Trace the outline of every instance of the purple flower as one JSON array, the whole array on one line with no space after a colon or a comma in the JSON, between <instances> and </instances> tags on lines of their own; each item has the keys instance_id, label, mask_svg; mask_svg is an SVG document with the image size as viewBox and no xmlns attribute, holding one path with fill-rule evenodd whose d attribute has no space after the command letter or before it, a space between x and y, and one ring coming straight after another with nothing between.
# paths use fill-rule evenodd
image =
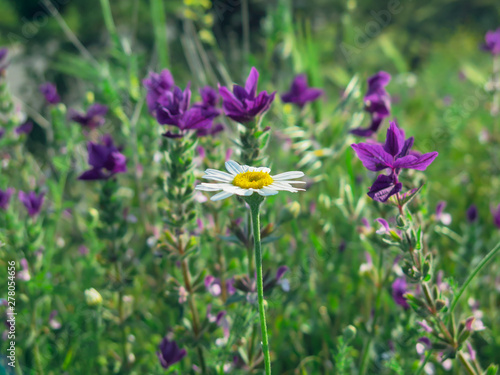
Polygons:
<instances>
[{"instance_id":1,"label":"purple flower","mask_svg":"<svg viewBox=\"0 0 500 375\"><path fill-rule=\"evenodd\" d=\"M105 135L102 139L102 144L97 144L89 141L87 145L88 153L88 162L92 168L82 174L79 178L81 180L104 180L109 178L118 173L123 173L127 171L126 162L126 158L114 144L110 135Z\"/></svg>"},{"instance_id":2,"label":"purple flower","mask_svg":"<svg viewBox=\"0 0 500 375\"><path fill-rule=\"evenodd\" d=\"M220 123L212 123L211 127L209 128L207 128L199 129L196 133L198 137L208 136L212 136L224 130L224 126Z\"/></svg>"},{"instance_id":3,"label":"purple flower","mask_svg":"<svg viewBox=\"0 0 500 375\"><path fill-rule=\"evenodd\" d=\"M426 337L422 337L418 339L416 346L416 350L419 355L423 355L427 349L428 350L431 349L432 345L430 339Z\"/></svg>"},{"instance_id":4,"label":"purple flower","mask_svg":"<svg viewBox=\"0 0 500 375\"><path fill-rule=\"evenodd\" d=\"M8 52L7 48L0 48L0 76L3 76L8 65L7 57L8 53Z\"/></svg>"},{"instance_id":5,"label":"purple flower","mask_svg":"<svg viewBox=\"0 0 500 375\"><path fill-rule=\"evenodd\" d=\"M219 87L219 92L223 100L223 108L226 116L240 123L245 124L252 122L255 118L268 110L275 97L276 92L269 94L265 90L257 94L257 87L259 74L256 68L253 66L244 87L237 85L233 85L233 93L226 87Z\"/></svg>"},{"instance_id":6,"label":"purple flower","mask_svg":"<svg viewBox=\"0 0 500 375\"><path fill-rule=\"evenodd\" d=\"M446 206L446 202L445 201L441 201L437 204L436 208L436 212L435 216L436 220L441 222L441 223L445 225L449 225L451 223L452 219L451 215L448 213L444 212L444 210Z\"/></svg>"},{"instance_id":7,"label":"purple flower","mask_svg":"<svg viewBox=\"0 0 500 375\"><path fill-rule=\"evenodd\" d=\"M178 290L179 296L178 300L179 304L183 304L186 302L187 302L188 293L185 287L181 286L180 286Z\"/></svg>"},{"instance_id":8,"label":"purple flower","mask_svg":"<svg viewBox=\"0 0 500 375\"><path fill-rule=\"evenodd\" d=\"M89 107L86 113L83 113L70 109L69 114L70 119L82 125L82 126L91 130L101 126L104 124L105 120L104 116L108 113L108 107L99 103L95 103Z\"/></svg>"},{"instance_id":9,"label":"purple flower","mask_svg":"<svg viewBox=\"0 0 500 375\"><path fill-rule=\"evenodd\" d=\"M33 123L30 121L26 121L25 123L15 128L15 133L18 135L24 134L28 134L32 131L33 127Z\"/></svg>"},{"instance_id":10,"label":"purple flower","mask_svg":"<svg viewBox=\"0 0 500 375\"><path fill-rule=\"evenodd\" d=\"M286 292L290 292L290 283L288 279L282 277L289 269L289 267L283 265L278 268L275 278L276 278L276 283L281 286L282 290Z\"/></svg>"},{"instance_id":11,"label":"purple flower","mask_svg":"<svg viewBox=\"0 0 500 375\"><path fill-rule=\"evenodd\" d=\"M491 208L491 212L493 216L495 226L497 226L500 230L500 203L496 208L492 206Z\"/></svg>"},{"instance_id":12,"label":"purple flower","mask_svg":"<svg viewBox=\"0 0 500 375\"><path fill-rule=\"evenodd\" d=\"M379 128L383 120L384 119L380 117L376 114L371 115L371 122L369 127L367 128L357 128L350 130L350 133L361 137L369 137L378 131Z\"/></svg>"},{"instance_id":13,"label":"purple flower","mask_svg":"<svg viewBox=\"0 0 500 375\"><path fill-rule=\"evenodd\" d=\"M485 44L482 46L483 50L488 51L492 54L495 55L499 55L500 53L500 28L496 29L498 30L492 30L487 32L485 36Z\"/></svg>"},{"instance_id":14,"label":"purple flower","mask_svg":"<svg viewBox=\"0 0 500 375\"><path fill-rule=\"evenodd\" d=\"M368 78L368 89L364 99L365 109L371 116L371 125L367 128L358 128L351 130L351 133L358 136L368 137L377 132L384 118L390 116L390 108L391 102L390 97L385 88L391 80L391 74L381 71Z\"/></svg>"},{"instance_id":15,"label":"purple flower","mask_svg":"<svg viewBox=\"0 0 500 375\"><path fill-rule=\"evenodd\" d=\"M316 88L312 88L308 86L307 77L305 74L300 74L295 77L292 83L289 91L281 95L282 101L286 103L291 103L295 104L301 108L308 102L312 102L324 94L323 90Z\"/></svg>"},{"instance_id":16,"label":"purple flower","mask_svg":"<svg viewBox=\"0 0 500 375\"><path fill-rule=\"evenodd\" d=\"M22 202L28 211L29 216L33 218L39 214L44 201L44 193L37 194L33 191L26 193L22 191L19 191L18 196L19 200Z\"/></svg>"},{"instance_id":17,"label":"purple flower","mask_svg":"<svg viewBox=\"0 0 500 375\"><path fill-rule=\"evenodd\" d=\"M472 361L476 361L476 352L473 348L469 341L467 341L467 346L468 352Z\"/></svg>"},{"instance_id":18,"label":"purple flower","mask_svg":"<svg viewBox=\"0 0 500 375\"><path fill-rule=\"evenodd\" d=\"M17 279L25 281L29 281L31 278L31 276L29 270L29 266L27 260L24 258L23 257L20 261L21 271L18 272L16 276Z\"/></svg>"},{"instance_id":19,"label":"purple flower","mask_svg":"<svg viewBox=\"0 0 500 375\"><path fill-rule=\"evenodd\" d=\"M407 284L404 278L398 278L393 282L392 287L392 296L394 300L398 305L402 306L405 310L409 308L409 306L404 295L408 292L407 288Z\"/></svg>"},{"instance_id":20,"label":"purple flower","mask_svg":"<svg viewBox=\"0 0 500 375\"><path fill-rule=\"evenodd\" d=\"M58 311L57 310L53 310L50 315L49 318L49 324L52 329L57 330L61 328L61 323L57 320L54 318L58 315Z\"/></svg>"},{"instance_id":21,"label":"purple flower","mask_svg":"<svg viewBox=\"0 0 500 375\"><path fill-rule=\"evenodd\" d=\"M56 104L60 103L61 100L56 87L55 85L49 82L46 82L39 87L39 90L43 95L48 104Z\"/></svg>"},{"instance_id":22,"label":"purple flower","mask_svg":"<svg viewBox=\"0 0 500 375\"><path fill-rule=\"evenodd\" d=\"M166 335L159 345L159 349L156 353L161 365L165 369L167 369L174 364L178 362L184 358L187 353L185 349L180 349L175 341L170 341Z\"/></svg>"},{"instance_id":23,"label":"purple flower","mask_svg":"<svg viewBox=\"0 0 500 375\"><path fill-rule=\"evenodd\" d=\"M468 222L471 223L472 223L476 221L478 217L478 210L476 205L472 204L467 210L466 214Z\"/></svg>"},{"instance_id":24,"label":"purple flower","mask_svg":"<svg viewBox=\"0 0 500 375\"><path fill-rule=\"evenodd\" d=\"M217 112L217 117L222 112L217 108L216 108L220 100L220 96L216 90L209 86L206 86L199 90L203 102L196 103L193 107L199 107L204 109L208 111L212 111ZM213 123L208 127L197 130L197 137L212 136L224 130L224 126L220 123Z\"/></svg>"},{"instance_id":25,"label":"purple flower","mask_svg":"<svg viewBox=\"0 0 500 375\"><path fill-rule=\"evenodd\" d=\"M434 160L438 154L437 152L427 153L419 156L411 155L410 151L414 141L413 136L405 140L405 134L403 130L399 129L395 122L392 122L387 132L386 142L383 146L378 144L366 143L353 144L351 145L364 166L371 171L376 171L389 170L389 175L380 174L371 187L368 195L373 199L382 202L386 202L390 196L394 195L400 192L402 188L402 184L398 181L398 177L402 169L406 169L425 170Z\"/></svg>"},{"instance_id":26,"label":"purple flower","mask_svg":"<svg viewBox=\"0 0 500 375\"><path fill-rule=\"evenodd\" d=\"M368 84L368 90L364 98L365 106L366 111L370 113L377 113L380 117L385 117L389 116L390 112L390 99L388 94L385 89L385 88L391 80L391 76L388 72L381 71L368 78L367 82Z\"/></svg>"},{"instance_id":27,"label":"purple flower","mask_svg":"<svg viewBox=\"0 0 500 375\"><path fill-rule=\"evenodd\" d=\"M206 86L201 89L200 90L200 94L203 102L195 104L195 106L200 106L206 108L216 108L219 103L220 99L220 97L217 91L213 88L209 86Z\"/></svg>"},{"instance_id":28,"label":"purple flower","mask_svg":"<svg viewBox=\"0 0 500 375\"><path fill-rule=\"evenodd\" d=\"M213 296L217 296L221 295L222 291L222 289L220 279L216 278L211 275L207 275L209 276L206 276L204 281L205 287L209 293L213 295ZM232 279L228 279L224 282L226 283L226 288L228 295L231 295L235 293L234 282L234 278L230 278Z\"/></svg>"},{"instance_id":29,"label":"purple flower","mask_svg":"<svg viewBox=\"0 0 500 375\"><path fill-rule=\"evenodd\" d=\"M482 319L477 319L477 318L473 316L468 318L467 318L465 322L465 329L470 332L479 331L486 329L486 328L481 320Z\"/></svg>"},{"instance_id":30,"label":"purple flower","mask_svg":"<svg viewBox=\"0 0 500 375\"><path fill-rule=\"evenodd\" d=\"M277 271L276 274L276 279L278 282L289 269L289 267L285 266L280 266Z\"/></svg>"},{"instance_id":31,"label":"purple flower","mask_svg":"<svg viewBox=\"0 0 500 375\"><path fill-rule=\"evenodd\" d=\"M151 113L155 113L155 112L158 107L158 99L165 93L171 90L174 86L174 80L172 75L169 70L165 69L158 74L154 72L150 72L148 78L143 80L143 84L147 90L147 94L146 99L148 108Z\"/></svg>"},{"instance_id":32,"label":"purple flower","mask_svg":"<svg viewBox=\"0 0 500 375\"><path fill-rule=\"evenodd\" d=\"M5 191L0 189L0 208L4 210L7 210L9 205L10 199L15 190L13 189L15 188L7 188Z\"/></svg>"},{"instance_id":33,"label":"purple flower","mask_svg":"<svg viewBox=\"0 0 500 375\"><path fill-rule=\"evenodd\" d=\"M174 133L168 131L163 135L170 138L176 138L181 137L189 130L204 130L211 129L213 123L213 119L219 115L219 111L213 107L207 107L195 105L189 109L191 94L189 83L187 87L183 92L178 86L171 91L164 92L157 100L158 106L156 112L157 121L162 125L171 125L179 128L180 132Z\"/></svg>"},{"instance_id":34,"label":"purple flower","mask_svg":"<svg viewBox=\"0 0 500 375\"><path fill-rule=\"evenodd\" d=\"M418 323L426 332L430 333L434 330L428 325L428 323L424 320L420 321L417 321L417 325Z\"/></svg>"}]
</instances>

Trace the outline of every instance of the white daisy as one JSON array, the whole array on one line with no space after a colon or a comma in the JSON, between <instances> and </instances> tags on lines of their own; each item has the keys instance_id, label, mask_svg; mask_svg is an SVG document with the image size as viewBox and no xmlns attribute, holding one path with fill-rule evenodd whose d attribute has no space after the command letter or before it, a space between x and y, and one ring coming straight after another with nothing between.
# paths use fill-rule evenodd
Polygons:
<instances>
[{"instance_id":1,"label":"white daisy","mask_svg":"<svg viewBox=\"0 0 500 375\"><path fill-rule=\"evenodd\" d=\"M304 181L296 181L293 179L303 177L305 173L298 171L292 171L279 174L272 176L268 173L272 170L265 167L261 167L257 168L244 165L240 165L234 161L230 160L225 163L226 168L229 173L212 169L207 169L203 178L211 180L219 181L219 183L202 183L196 186L196 190L209 191L222 191L211 197L212 201L222 200L235 194L241 196L250 196L255 192L263 196L268 196L275 195L280 191L298 192L306 189L296 188L290 184L304 184Z\"/></svg>"}]
</instances>

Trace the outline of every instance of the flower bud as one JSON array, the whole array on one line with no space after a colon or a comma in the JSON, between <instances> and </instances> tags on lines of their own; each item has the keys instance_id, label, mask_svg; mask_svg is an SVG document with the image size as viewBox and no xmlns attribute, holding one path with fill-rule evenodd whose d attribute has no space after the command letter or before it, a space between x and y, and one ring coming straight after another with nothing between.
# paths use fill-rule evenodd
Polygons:
<instances>
[{"instance_id":1,"label":"flower bud","mask_svg":"<svg viewBox=\"0 0 500 375\"><path fill-rule=\"evenodd\" d=\"M96 306L101 304L102 302L102 297L100 293L95 289L93 288L89 288L91 289L86 289L84 292L85 298L87 305L92 306Z\"/></svg>"},{"instance_id":2,"label":"flower bud","mask_svg":"<svg viewBox=\"0 0 500 375\"><path fill-rule=\"evenodd\" d=\"M436 309L439 311L445 307L446 306L446 302L443 300L442 299L438 299L436 302Z\"/></svg>"},{"instance_id":3,"label":"flower bud","mask_svg":"<svg viewBox=\"0 0 500 375\"><path fill-rule=\"evenodd\" d=\"M348 325L343 331L343 337L346 344L353 340L356 336L357 332L356 328L352 325Z\"/></svg>"}]
</instances>

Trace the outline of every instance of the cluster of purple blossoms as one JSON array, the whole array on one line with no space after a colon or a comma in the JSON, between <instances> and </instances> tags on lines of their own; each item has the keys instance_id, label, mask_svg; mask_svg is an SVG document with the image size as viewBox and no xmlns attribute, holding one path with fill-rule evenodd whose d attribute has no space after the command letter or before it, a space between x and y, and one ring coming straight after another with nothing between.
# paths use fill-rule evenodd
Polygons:
<instances>
[{"instance_id":1,"label":"cluster of purple blossoms","mask_svg":"<svg viewBox=\"0 0 500 375\"><path fill-rule=\"evenodd\" d=\"M187 352L185 349L180 349L175 341L171 340L166 336L165 336L159 345L159 349L156 353L161 365L164 369L168 369L169 367L183 359L186 356Z\"/></svg>"},{"instance_id":2,"label":"cluster of purple blossoms","mask_svg":"<svg viewBox=\"0 0 500 375\"><path fill-rule=\"evenodd\" d=\"M9 205L11 196L12 196L15 191L14 188L7 188L5 191L0 189L0 208L3 210L7 210Z\"/></svg>"},{"instance_id":3,"label":"cluster of purple blossoms","mask_svg":"<svg viewBox=\"0 0 500 375\"><path fill-rule=\"evenodd\" d=\"M33 218L37 216L40 212L44 201L44 193L37 194L33 191L27 193L19 190L18 197L19 201L24 205L27 210L29 216ZM0 209L7 210L9 206L11 198L15 191L15 188L8 188L4 190L0 189Z\"/></svg>"},{"instance_id":4,"label":"cluster of purple blossoms","mask_svg":"<svg viewBox=\"0 0 500 375\"><path fill-rule=\"evenodd\" d=\"M383 174L379 175L369 190L368 195L376 201L385 202L392 196L398 194L402 189L402 183L399 182L398 177L400 173L403 169L413 169L423 171L434 161L438 154L437 152L432 152L417 156L410 153L414 140L413 136L405 140L405 134L403 130L398 128L396 122L391 122L384 145L365 143L353 144L351 145L364 166L368 170L377 172L385 170L389 171L388 175Z\"/></svg>"},{"instance_id":5,"label":"cluster of purple blossoms","mask_svg":"<svg viewBox=\"0 0 500 375\"><path fill-rule=\"evenodd\" d=\"M61 102L61 99L57 91L57 89L55 85L49 82L46 82L39 87L39 91L41 92L45 99L47 103L53 105L57 104Z\"/></svg>"},{"instance_id":6,"label":"cluster of purple blossoms","mask_svg":"<svg viewBox=\"0 0 500 375\"><path fill-rule=\"evenodd\" d=\"M24 134L28 134L32 131L33 127L33 122L29 121L26 121L26 122L22 124L15 128L15 132L18 136Z\"/></svg>"},{"instance_id":7,"label":"cluster of purple blossoms","mask_svg":"<svg viewBox=\"0 0 500 375\"><path fill-rule=\"evenodd\" d=\"M199 107L203 109L208 112L211 111L217 111L217 116L221 114L221 110L217 108L219 104L220 97L216 90L209 86L204 86L200 91L202 102L196 103L194 105L195 107ZM202 136L212 136L224 130L224 126L220 123L213 123L210 127L197 130L197 135L201 137Z\"/></svg>"},{"instance_id":8,"label":"cluster of purple blossoms","mask_svg":"<svg viewBox=\"0 0 500 375\"><path fill-rule=\"evenodd\" d=\"M205 287L209 293L216 297L221 295L222 291L222 288L220 279L215 277L211 275L205 276L204 283ZM235 281L233 277L229 279L225 280L226 288L228 295L233 295L236 291L234 284Z\"/></svg>"},{"instance_id":9,"label":"cluster of purple blossoms","mask_svg":"<svg viewBox=\"0 0 500 375\"><path fill-rule=\"evenodd\" d=\"M23 204L26 208L29 216L33 218L37 216L40 212L44 201L44 193L37 194L33 191L27 193L19 190L18 197Z\"/></svg>"},{"instance_id":10,"label":"cluster of purple blossoms","mask_svg":"<svg viewBox=\"0 0 500 375\"><path fill-rule=\"evenodd\" d=\"M82 113L72 109L69 110L69 118L73 121L78 123L86 129L91 130L95 129L103 125L105 121L105 116L108 112L108 106L96 103L89 107L86 113Z\"/></svg>"},{"instance_id":11,"label":"cluster of purple blossoms","mask_svg":"<svg viewBox=\"0 0 500 375\"><path fill-rule=\"evenodd\" d=\"M492 206L491 209L491 211L493 218L494 223L496 227L500 229L500 204L496 207Z\"/></svg>"},{"instance_id":12,"label":"cluster of purple blossoms","mask_svg":"<svg viewBox=\"0 0 500 375\"><path fill-rule=\"evenodd\" d=\"M223 100L223 108L226 116L237 122L246 125L254 122L257 117L267 111L274 100L276 92L269 94L265 90L257 94L257 89L259 74L256 68L252 67L244 87L234 84L232 93L227 87L219 87L219 92Z\"/></svg>"},{"instance_id":13,"label":"cluster of purple blossoms","mask_svg":"<svg viewBox=\"0 0 500 375\"><path fill-rule=\"evenodd\" d=\"M471 223L473 223L477 221L478 217L478 210L476 205L474 204L472 204L467 210L466 214L468 222Z\"/></svg>"},{"instance_id":14,"label":"cluster of purple blossoms","mask_svg":"<svg viewBox=\"0 0 500 375\"><path fill-rule=\"evenodd\" d=\"M311 102L317 99L324 94L323 90L317 88L313 88L308 86L307 77L305 74L298 74L294 79L292 83L289 91L281 95L281 98L284 103L291 103L296 105L300 108L303 108L307 102Z\"/></svg>"},{"instance_id":15,"label":"cluster of purple blossoms","mask_svg":"<svg viewBox=\"0 0 500 375\"><path fill-rule=\"evenodd\" d=\"M397 304L402 307L406 310L410 307L405 296L405 294L409 292L408 291L407 283L405 279L406 278L398 278L393 282L392 287L392 296L396 304Z\"/></svg>"},{"instance_id":16,"label":"cluster of purple blossoms","mask_svg":"<svg viewBox=\"0 0 500 375\"><path fill-rule=\"evenodd\" d=\"M485 36L485 43L482 47L482 49L489 52L493 55L500 55L500 28L496 29L498 30L492 30L487 32Z\"/></svg>"},{"instance_id":17,"label":"cluster of purple blossoms","mask_svg":"<svg viewBox=\"0 0 500 375\"><path fill-rule=\"evenodd\" d=\"M7 58L8 52L7 48L0 48L0 77L3 76L8 65L8 61Z\"/></svg>"},{"instance_id":18,"label":"cluster of purple blossoms","mask_svg":"<svg viewBox=\"0 0 500 375\"><path fill-rule=\"evenodd\" d=\"M146 100L149 111L155 116L156 111L159 106L158 100L163 94L163 93L171 91L174 88L175 84L173 77L169 70L165 69L160 73L150 72L148 77L143 80L143 84L147 90Z\"/></svg>"},{"instance_id":19,"label":"cluster of purple blossoms","mask_svg":"<svg viewBox=\"0 0 500 375\"><path fill-rule=\"evenodd\" d=\"M182 137L189 131L196 131L198 136L213 135L223 129L221 124L214 125L213 120L220 115L220 110L216 108L220 98L214 89L207 86L200 90L202 102L189 105L192 97L189 83L184 91L175 85L174 79L168 70L163 70L160 74L151 72L147 78L142 81L147 90L147 96L146 98L149 111L157 120L160 125L169 125L179 128L178 132L167 131L164 136L170 138L178 138Z\"/></svg>"},{"instance_id":20,"label":"cluster of purple blossoms","mask_svg":"<svg viewBox=\"0 0 500 375\"><path fill-rule=\"evenodd\" d=\"M102 139L102 144L97 144L89 141L87 145L88 153L88 162L92 168L82 174L79 178L81 180L106 180L118 173L123 173L127 171L126 162L126 157L120 152L121 150L115 146L110 135L105 135Z\"/></svg>"},{"instance_id":21,"label":"cluster of purple blossoms","mask_svg":"<svg viewBox=\"0 0 500 375\"><path fill-rule=\"evenodd\" d=\"M365 111L371 114L371 125L367 128L358 128L351 130L351 133L358 136L369 137L377 132L384 118L388 117L390 113L391 102L390 97L385 88L391 80L391 74L381 71L368 78L368 90L364 98L365 107Z\"/></svg>"}]
</instances>

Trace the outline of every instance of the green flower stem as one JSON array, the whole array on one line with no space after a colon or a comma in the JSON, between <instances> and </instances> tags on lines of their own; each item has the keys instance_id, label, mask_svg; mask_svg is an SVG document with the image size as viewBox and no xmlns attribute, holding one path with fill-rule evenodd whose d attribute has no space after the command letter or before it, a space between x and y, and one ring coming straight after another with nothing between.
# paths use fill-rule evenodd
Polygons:
<instances>
[{"instance_id":1,"label":"green flower stem","mask_svg":"<svg viewBox=\"0 0 500 375\"><path fill-rule=\"evenodd\" d=\"M117 47L120 46L120 42L119 38L113 18L110 5L109 0L100 0L102 12L105 24L107 29L110 34L111 37L116 44Z\"/></svg>"},{"instance_id":2,"label":"green flower stem","mask_svg":"<svg viewBox=\"0 0 500 375\"><path fill-rule=\"evenodd\" d=\"M464 355L460 350L458 353L458 357L461 364L462 364L469 375L478 375L471 365L467 360Z\"/></svg>"},{"instance_id":3,"label":"green flower stem","mask_svg":"<svg viewBox=\"0 0 500 375\"><path fill-rule=\"evenodd\" d=\"M266 375L271 375L271 366L269 349L268 336L266 322L264 302L263 289L262 255L260 232L260 206L264 199L263 197L255 193L247 198L245 199L250 206L252 219L252 226L254 239L255 259L257 274L257 284L258 300L260 321L262 336L262 348L264 356L265 370Z\"/></svg>"},{"instance_id":4,"label":"green flower stem","mask_svg":"<svg viewBox=\"0 0 500 375\"><path fill-rule=\"evenodd\" d=\"M469 276L453 300L453 302L450 308L450 314L453 312L460 298L465 291L465 290L475 277L482 269L485 266L490 262L500 249L500 241L483 259L476 267Z\"/></svg>"},{"instance_id":5,"label":"green flower stem","mask_svg":"<svg viewBox=\"0 0 500 375\"><path fill-rule=\"evenodd\" d=\"M363 353L360 366L359 374L364 375L366 371L369 357L369 353L371 349L372 343L375 336L375 332L378 319L381 301L381 297L384 284L388 277L382 278L383 258L384 251L381 251L379 256L378 273L378 280L377 291L375 299L375 303L374 312L370 334L365 344L363 349Z\"/></svg>"},{"instance_id":6,"label":"green flower stem","mask_svg":"<svg viewBox=\"0 0 500 375\"><path fill-rule=\"evenodd\" d=\"M44 374L40 351L38 341L38 334L36 324L37 319L36 314L36 302L33 302L33 307L31 327L32 331L35 332L35 337L33 347L33 353L36 369L37 367L38 374L42 375Z\"/></svg>"},{"instance_id":7,"label":"green flower stem","mask_svg":"<svg viewBox=\"0 0 500 375\"><path fill-rule=\"evenodd\" d=\"M186 258L184 258L181 263L183 277L186 289L188 293L188 304L191 311L192 317L193 333L197 341L199 339L200 329L200 322L198 312L196 308L191 282L191 276L190 276L188 263ZM198 343L197 346L197 353L199 358L202 374L206 374L207 372L206 366L202 349Z\"/></svg>"},{"instance_id":8,"label":"green flower stem","mask_svg":"<svg viewBox=\"0 0 500 375\"><path fill-rule=\"evenodd\" d=\"M164 9L163 0L151 0L150 11L151 9L151 20L152 20L155 38L156 49L159 59L160 64L160 68L167 68L169 59L168 54L168 46L166 24L165 10Z\"/></svg>"},{"instance_id":9,"label":"green flower stem","mask_svg":"<svg viewBox=\"0 0 500 375\"><path fill-rule=\"evenodd\" d=\"M415 375L420 375L424 369L426 365L430 359L433 353L432 350L429 350L426 355L425 359L420 366Z\"/></svg>"},{"instance_id":10,"label":"green flower stem","mask_svg":"<svg viewBox=\"0 0 500 375\"><path fill-rule=\"evenodd\" d=\"M122 278L119 261L118 259L114 262L115 267L116 279L119 284L118 289L119 287L118 294L118 308L119 324L121 337L121 341L122 357L123 357L122 364L122 371L127 372L128 370L128 356L126 342L126 334L124 322L124 316L123 295L122 284Z\"/></svg>"},{"instance_id":11,"label":"green flower stem","mask_svg":"<svg viewBox=\"0 0 500 375\"><path fill-rule=\"evenodd\" d=\"M492 104L491 109L491 114L496 117L499 113L500 107L500 91L498 87L497 86L499 85L500 81L500 60L499 58L496 54L493 58L493 76L492 78L494 86L494 95Z\"/></svg>"}]
</instances>

